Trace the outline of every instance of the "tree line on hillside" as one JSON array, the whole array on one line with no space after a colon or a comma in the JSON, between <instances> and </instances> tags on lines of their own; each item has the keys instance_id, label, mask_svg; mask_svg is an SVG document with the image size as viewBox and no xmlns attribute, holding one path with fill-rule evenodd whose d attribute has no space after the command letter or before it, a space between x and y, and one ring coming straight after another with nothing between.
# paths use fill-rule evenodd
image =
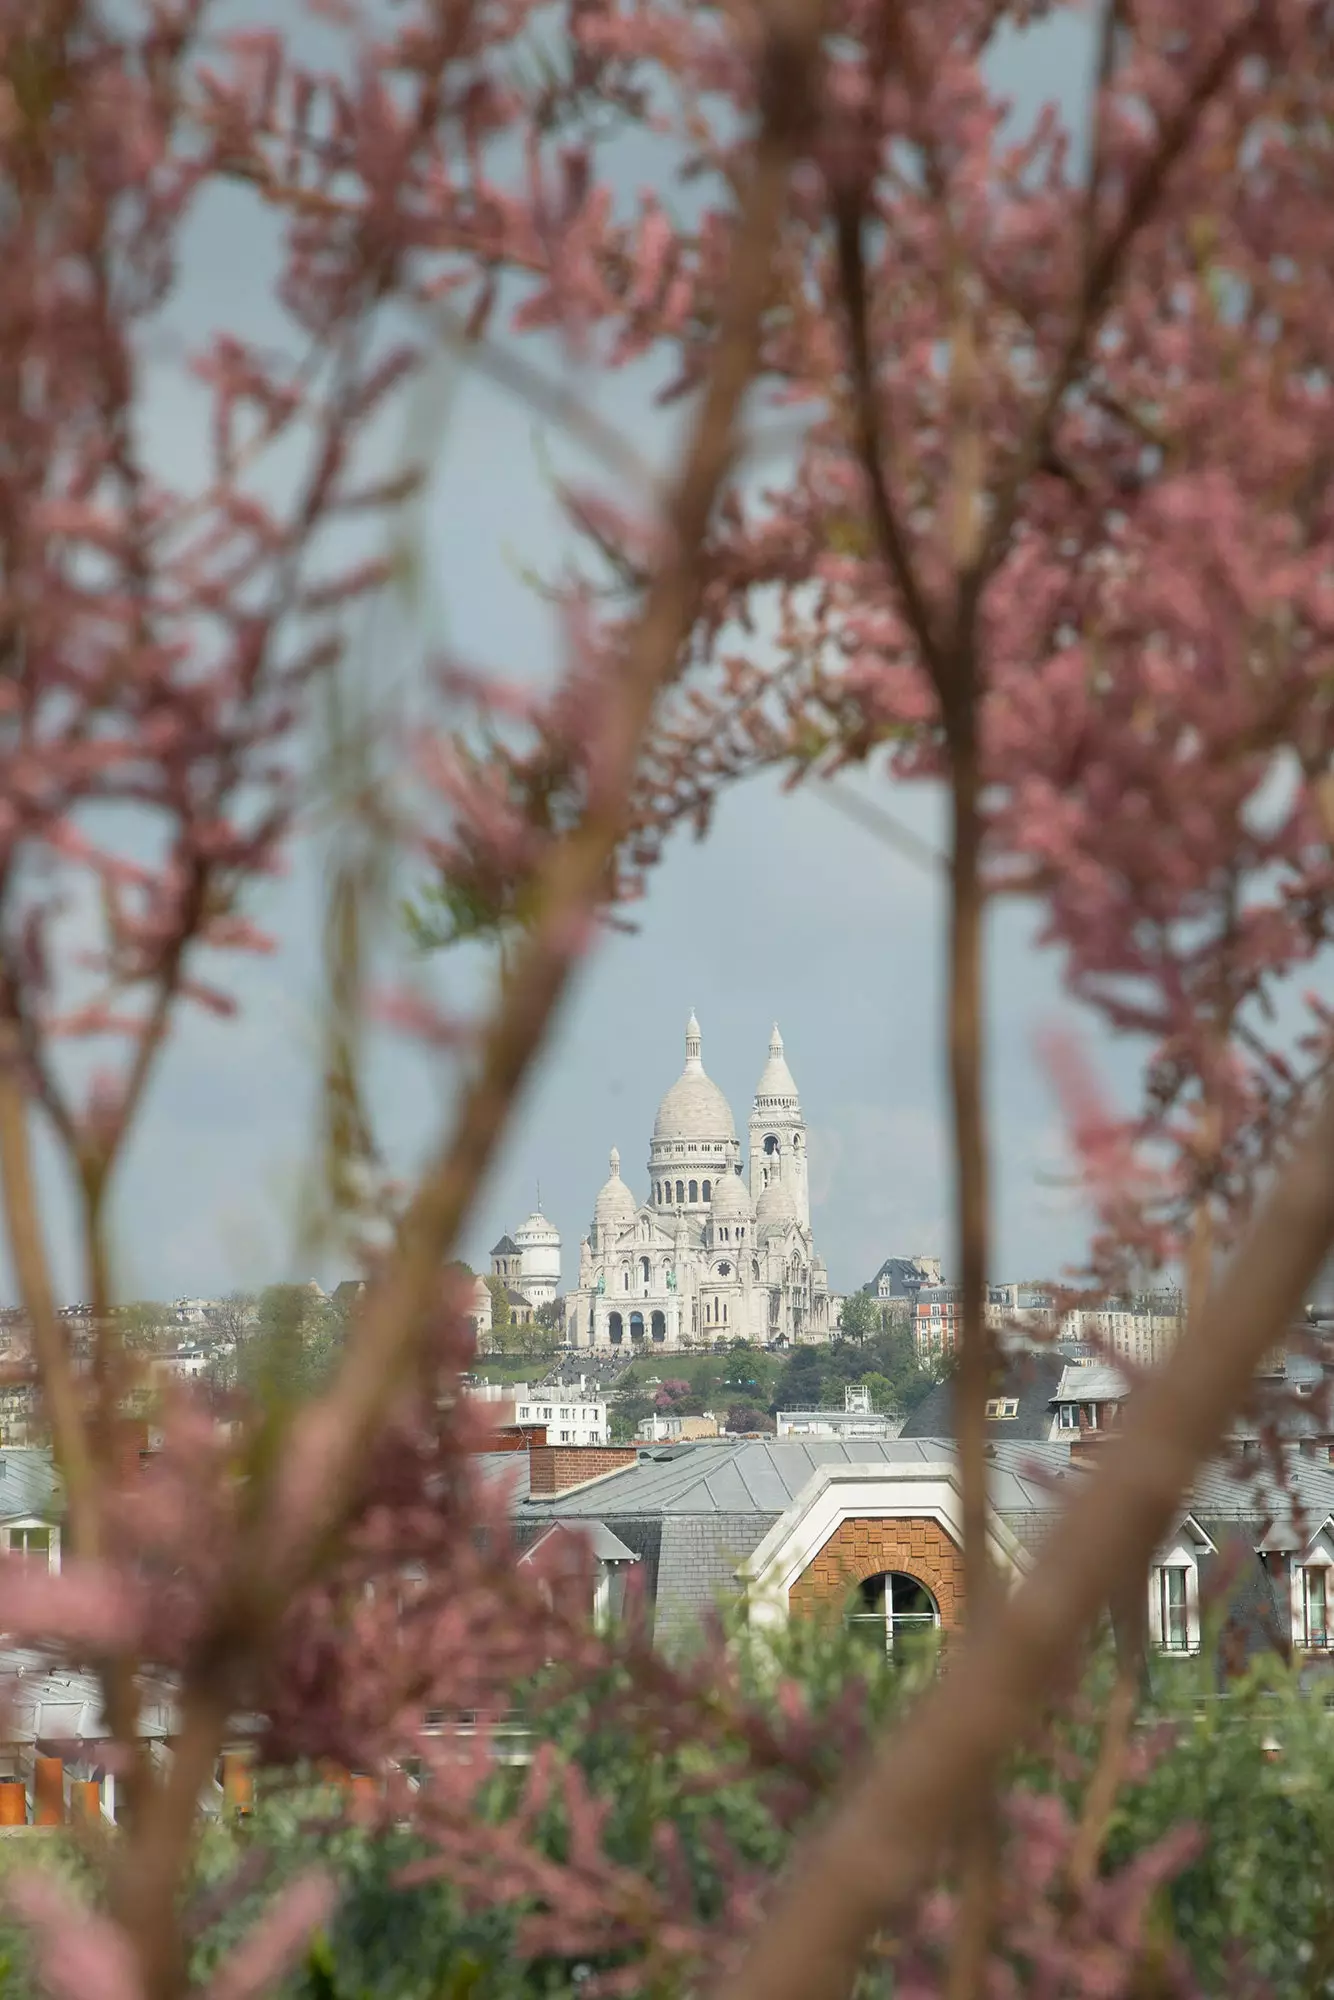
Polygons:
<instances>
[{"instance_id":1,"label":"tree line on hillside","mask_svg":"<svg viewBox=\"0 0 1334 2000\"><path fill-rule=\"evenodd\" d=\"M854 1341L843 1337L778 1354L737 1341L721 1353L636 1359L620 1376L609 1416L615 1440L631 1441L641 1421L655 1414L685 1416L712 1413L732 1432L773 1430L779 1410L843 1408L845 1387L857 1384L868 1388L873 1411L910 1413L942 1378L946 1364L923 1362L907 1329L878 1308L875 1327Z\"/></svg>"}]
</instances>

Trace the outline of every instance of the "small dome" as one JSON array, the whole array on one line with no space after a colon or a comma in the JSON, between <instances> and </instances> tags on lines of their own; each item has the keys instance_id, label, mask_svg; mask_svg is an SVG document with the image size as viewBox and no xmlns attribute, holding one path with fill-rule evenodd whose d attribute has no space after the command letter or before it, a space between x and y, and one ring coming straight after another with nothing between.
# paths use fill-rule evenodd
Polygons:
<instances>
[{"instance_id":1,"label":"small dome","mask_svg":"<svg viewBox=\"0 0 1334 2000\"><path fill-rule=\"evenodd\" d=\"M790 1100L795 1104L798 1100L797 1086L785 1059L784 1047L777 1022L772 1029L767 1063L757 1086L756 1095L757 1100L776 1098Z\"/></svg>"},{"instance_id":2,"label":"small dome","mask_svg":"<svg viewBox=\"0 0 1334 2000\"><path fill-rule=\"evenodd\" d=\"M780 1177L775 1177L761 1193L756 1209L756 1227L761 1238L782 1234L799 1219L791 1192Z\"/></svg>"},{"instance_id":3,"label":"small dome","mask_svg":"<svg viewBox=\"0 0 1334 2000\"><path fill-rule=\"evenodd\" d=\"M741 1177L731 1172L717 1176L713 1186L711 1204L711 1214L715 1220L752 1220L754 1211L750 1196Z\"/></svg>"},{"instance_id":4,"label":"small dome","mask_svg":"<svg viewBox=\"0 0 1334 2000\"><path fill-rule=\"evenodd\" d=\"M692 1141L717 1146L735 1144L736 1132L732 1113L724 1093L705 1073L702 1063L702 1047L698 1023L692 1010L686 1033L686 1063L682 1074L665 1095L658 1108L653 1134L654 1142Z\"/></svg>"},{"instance_id":5,"label":"small dome","mask_svg":"<svg viewBox=\"0 0 1334 2000\"><path fill-rule=\"evenodd\" d=\"M594 1218L600 1237L605 1233L615 1234L635 1221L637 1210L633 1195L620 1176L620 1152L613 1146L610 1155L610 1172L608 1180L598 1194L595 1205Z\"/></svg>"}]
</instances>

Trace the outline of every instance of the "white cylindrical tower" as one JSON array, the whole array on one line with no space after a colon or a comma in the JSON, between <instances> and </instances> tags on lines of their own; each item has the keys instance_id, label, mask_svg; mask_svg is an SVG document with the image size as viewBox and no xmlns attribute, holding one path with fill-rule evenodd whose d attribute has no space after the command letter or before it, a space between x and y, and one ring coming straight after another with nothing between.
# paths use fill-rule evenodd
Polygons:
<instances>
[{"instance_id":1,"label":"white cylindrical tower","mask_svg":"<svg viewBox=\"0 0 1334 2000\"><path fill-rule=\"evenodd\" d=\"M757 1087L749 1125L751 1193L757 1204L781 1162L781 1177L802 1227L809 1232L810 1222L805 1123L794 1078L786 1062L780 1030L776 1021L772 1029L767 1062Z\"/></svg>"},{"instance_id":2,"label":"white cylindrical tower","mask_svg":"<svg viewBox=\"0 0 1334 2000\"><path fill-rule=\"evenodd\" d=\"M561 1273L561 1240L559 1234L541 1212L540 1204L515 1233L514 1240L520 1253L520 1289L534 1307L550 1303L559 1292Z\"/></svg>"}]
</instances>

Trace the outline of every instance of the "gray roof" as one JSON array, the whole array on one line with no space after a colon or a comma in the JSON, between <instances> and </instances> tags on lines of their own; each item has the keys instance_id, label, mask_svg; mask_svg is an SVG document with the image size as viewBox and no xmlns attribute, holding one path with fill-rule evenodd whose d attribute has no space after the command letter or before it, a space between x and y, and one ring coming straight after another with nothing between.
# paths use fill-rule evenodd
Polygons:
<instances>
[{"instance_id":1,"label":"gray roof","mask_svg":"<svg viewBox=\"0 0 1334 2000\"><path fill-rule=\"evenodd\" d=\"M30 1517L54 1521L62 1510L60 1481L50 1451L44 1448L6 1448L0 1455L0 1521L10 1521Z\"/></svg>"},{"instance_id":2,"label":"gray roof","mask_svg":"<svg viewBox=\"0 0 1334 2000\"><path fill-rule=\"evenodd\" d=\"M654 1641L669 1650L697 1635L703 1617L741 1594L736 1572L747 1556L757 1547L773 1522L769 1514L720 1514L704 1517L672 1516L663 1522L654 1623Z\"/></svg>"},{"instance_id":3,"label":"gray roof","mask_svg":"<svg viewBox=\"0 0 1334 2000\"><path fill-rule=\"evenodd\" d=\"M1064 1369L1054 1394L1054 1400L1061 1402L1085 1401L1098 1402L1123 1400L1130 1392L1130 1384L1125 1374L1115 1365L1102 1362L1075 1363Z\"/></svg>"},{"instance_id":4,"label":"gray roof","mask_svg":"<svg viewBox=\"0 0 1334 2000\"><path fill-rule=\"evenodd\" d=\"M1197 1476L1192 1489L1191 1510L1198 1517L1244 1524L1258 1529L1260 1523L1273 1523L1279 1534L1269 1538L1271 1542L1288 1534L1290 1547L1314 1534L1327 1517L1334 1513L1334 1466L1326 1459L1306 1457L1298 1451L1284 1451L1284 1466L1290 1494L1280 1489L1262 1458L1238 1468L1217 1461ZM1294 1516L1299 1512L1304 1522L1304 1532Z\"/></svg>"},{"instance_id":5,"label":"gray roof","mask_svg":"<svg viewBox=\"0 0 1334 2000\"><path fill-rule=\"evenodd\" d=\"M494 1257L519 1254L518 1246L509 1235L505 1234L492 1248L490 1255Z\"/></svg>"},{"instance_id":6,"label":"gray roof","mask_svg":"<svg viewBox=\"0 0 1334 2000\"><path fill-rule=\"evenodd\" d=\"M507 1481L513 1485L513 1498L516 1503L527 1499L530 1488L530 1460L527 1451L481 1453L472 1461L484 1481L491 1485L502 1484Z\"/></svg>"},{"instance_id":7,"label":"gray roof","mask_svg":"<svg viewBox=\"0 0 1334 2000\"><path fill-rule=\"evenodd\" d=\"M881 1280L889 1279L889 1296L898 1299L915 1298L924 1283L924 1275L920 1267L911 1259L899 1257L888 1257L864 1290L868 1292L878 1291Z\"/></svg>"},{"instance_id":8,"label":"gray roof","mask_svg":"<svg viewBox=\"0 0 1334 2000\"><path fill-rule=\"evenodd\" d=\"M522 1516L543 1513L613 1519L620 1515L722 1515L776 1518L798 1497L816 1471L823 1466L921 1464L953 1459L955 1448L952 1438L895 1439L769 1438L735 1441L713 1440L642 1453L635 1464L561 1495L529 1499L521 1505ZM1066 1445L998 1441L992 1448L993 1499L1000 1512L1048 1510L1059 1500L1050 1483L1069 1475L1069 1454Z\"/></svg>"},{"instance_id":9,"label":"gray roof","mask_svg":"<svg viewBox=\"0 0 1334 2000\"><path fill-rule=\"evenodd\" d=\"M575 1535L586 1543L597 1560L608 1563L634 1563L640 1560L639 1554L627 1546L601 1521L580 1522L575 1524L559 1519L550 1524L546 1531L530 1543L526 1553L530 1555L551 1535Z\"/></svg>"},{"instance_id":10,"label":"gray roof","mask_svg":"<svg viewBox=\"0 0 1334 2000\"><path fill-rule=\"evenodd\" d=\"M1049 1439L1053 1423L1052 1400L1067 1362L1058 1351L1036 1349L1006 1356L995 1389L996 1396L1017 1400L1019 1407L1015 1418L987 1419L988 1439L998 1442L1044 1442ZM948 1378L936 1386L911 1413L903 1426L902 1437L947 1438L953 1435L953 1382Z\"/></svg>"}]
</instances>

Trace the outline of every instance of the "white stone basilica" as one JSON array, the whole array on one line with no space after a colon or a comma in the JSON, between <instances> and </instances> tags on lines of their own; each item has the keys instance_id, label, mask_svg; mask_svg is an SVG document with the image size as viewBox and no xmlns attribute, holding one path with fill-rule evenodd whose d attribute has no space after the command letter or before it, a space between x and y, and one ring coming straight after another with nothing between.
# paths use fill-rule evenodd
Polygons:
<instances>
[{"instance_id":1,"label":"white stone basilica","mask_svg":"<svg viewBox=\"0 0 1334 2000\"><path fill-rule=\"evenodd\" d=\"M700 1026L692 1013L686 1029L685 1068L659 1105L648 1157L649 1200L641 1206L621 1176L619 1152L610 1152L610 1177L597 1197L592 1227L580 1246L579 1288L567 1296L566 1340L578 1348L645 1350L694 1346L737 1337L760 1343L828 1340L831 1316L826 1267L814 1253L810 1225L805 1122L776 1023L750 1117L748 1186L733 1117L725 1096L702 1067Z\"/></svg>"}]
</instances>

